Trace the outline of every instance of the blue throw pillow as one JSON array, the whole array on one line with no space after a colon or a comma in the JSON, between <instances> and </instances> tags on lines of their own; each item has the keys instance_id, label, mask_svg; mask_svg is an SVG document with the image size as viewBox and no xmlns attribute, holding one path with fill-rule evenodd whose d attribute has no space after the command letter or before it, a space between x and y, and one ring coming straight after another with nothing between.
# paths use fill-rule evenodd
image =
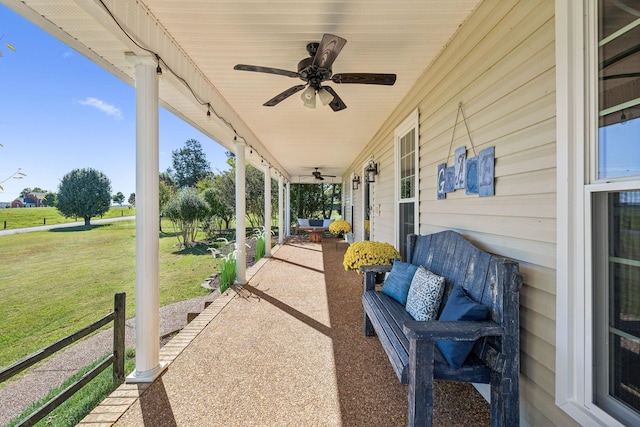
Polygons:
<instances>
[{"instance_id":1,"label":"blue throw pillow","mask_svg":"<svg viewBox=\"0 0 640 427\"><path fill-rule=\"evenodd\" d=\"M392 269L385 281L381 290L381 292L393 298L404 306L406 304L408 292L414 275L417 269L417 266L396 260L393 264Z\"/></svg>"},{"instance_id":2,"label":"blue throw pillow","mask_svg":"<svg viewBox=\"0 0 640 427\"><path fill-rule=\"evenodd\" d=\"M323 225L324 220L318 220L313 219L309 220L309 225L312 227L322 227Z\"/></svg>"},{"instance_id":3,"label":"blue throw pillow","mask_svg":"<svg viewBox=\"0 0 640 427\"><path fill-rule=\"evenodd\" d=\"M461 286L456 286L453 289L446 303L442 313L439 319L440 321L475 320L487 320L489 313L489 308L472 300L465 292ZM475 343L474 341L448 341L436 341L436 344L451 367L458 369L462 366L467 357L472 350Z\"/></svg>"}]
</instances>

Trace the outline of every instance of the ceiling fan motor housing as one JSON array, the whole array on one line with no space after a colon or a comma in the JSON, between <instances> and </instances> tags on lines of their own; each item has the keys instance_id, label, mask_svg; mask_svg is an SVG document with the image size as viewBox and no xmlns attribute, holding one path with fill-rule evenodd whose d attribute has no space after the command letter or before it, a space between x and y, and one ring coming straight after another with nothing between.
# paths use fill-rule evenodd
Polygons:
<instances>
[{"instance_id":1,"label":"ceiling fan motor housing","mask_svg":"<svg viewBox=\"0 0 640 427\"><path fill-rule=\"evenodd\" d=\"M304 81L309 83L313 87L318 90L322 82L328 80L332 75L332 70L319 67L313 64L314 57L308 57L301 60L298 64L298 70L299 78Z\"/></svg>"}]
</instances>

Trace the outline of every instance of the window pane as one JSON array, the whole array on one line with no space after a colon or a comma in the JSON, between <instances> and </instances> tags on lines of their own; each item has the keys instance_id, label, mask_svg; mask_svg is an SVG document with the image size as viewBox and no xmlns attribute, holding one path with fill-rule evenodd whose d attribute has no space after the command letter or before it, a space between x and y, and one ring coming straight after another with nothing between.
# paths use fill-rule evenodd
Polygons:
<instances>
[{"instance_id":1,"label":"window pane","mask_svg":"<svg viewBox=\"0 0 640 427\"><path fill-rule=\"evenodd\" d=\"M608 395L629 411L640 413L640 191L609 193L607 202L608 230L608 284L602 284L608 287L608 308L607 343L601 343L608 346L608 373L607 389ZM609 406L610 410L616 406Z\"/></svg>"},{"instance_id":2,"label":"window pane","mask_svg":"<svg viewBox=\"0 0 640 427\"><path fill-rule=\"evenodd\" d=\"M400 167L400 199L405 199L414 197L415 193L415 150L414 131L412 130L400 139L400 157L399 161Z\"/></svg>"},{"instance_id":3,"label":"window pane","mask_svg":"<svg viewBox=\"0 0 640 427\"><path fill-rule=\"evenodd\" d=\"M600 1L599 20L599 108L598 175L599 179L640 175L640 23L639 16L628 8L621 7L621 2Z\"/></svg>"},{"instance_id":4,"label":"window pane","mask_svg":"<svg viewBox=\"0 0 640 427\"><path fill-rule=\"evenodd\" d=\"M399 206L400 235L401 237L399 244L399 251L404 260L406 257L406 235L415 233L414 202L409 203L400 203Z\"/></svg>"}]
</instances>

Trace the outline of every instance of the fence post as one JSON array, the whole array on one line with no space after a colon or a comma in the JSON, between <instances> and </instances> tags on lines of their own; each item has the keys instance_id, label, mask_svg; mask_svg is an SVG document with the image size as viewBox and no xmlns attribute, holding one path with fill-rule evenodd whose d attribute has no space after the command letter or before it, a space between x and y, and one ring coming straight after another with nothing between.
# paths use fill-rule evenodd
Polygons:
<instances>
[{"instance_id":1,"label":"fence post","mask_svg":"<svg viewBox=\"0 0 640 427\"><path fill-rule=\"evenodd\" d=\"M126 293L116 293L114 296L114 331L113 352L114 356L113 369L113 379L117 384L121 384L124 380L125 340L125 319L126 297Z\"/></svg>"}]
</instances>

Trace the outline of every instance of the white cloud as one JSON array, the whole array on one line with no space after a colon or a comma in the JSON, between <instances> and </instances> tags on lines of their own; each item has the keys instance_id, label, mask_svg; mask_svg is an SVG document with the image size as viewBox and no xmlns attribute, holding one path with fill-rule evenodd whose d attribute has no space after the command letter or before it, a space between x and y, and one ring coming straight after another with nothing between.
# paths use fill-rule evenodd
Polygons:
<instances>
[{"instance_id":1,"label":"white cloud","mask_svg":"<svg viewBox=\"0 0 640 427\"><path fill-rule=\"evenodd\" d=\"M89 97L83 100L77 102L79 104L93 107L119 120L123 118L121 111L116 107L101 100L91 97Z\"/></svg>"}]
</instances>

